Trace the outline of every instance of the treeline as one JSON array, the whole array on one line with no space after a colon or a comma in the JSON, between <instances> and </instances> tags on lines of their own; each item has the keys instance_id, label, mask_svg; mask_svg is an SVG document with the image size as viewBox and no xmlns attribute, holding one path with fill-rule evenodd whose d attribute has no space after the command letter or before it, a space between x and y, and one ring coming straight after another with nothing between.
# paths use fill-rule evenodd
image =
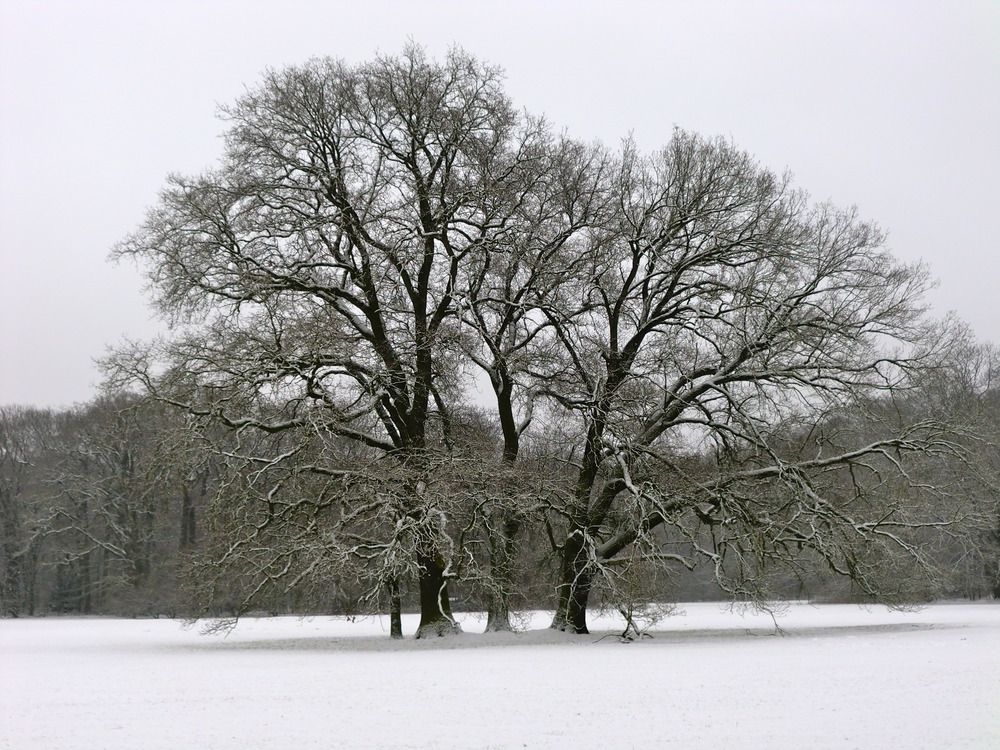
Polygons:
<instances>
[{"instance_id":1,"label":"treeline","mask_svg":"<svg viewBox=\"0 0 1000 750\"><path fill-rule=\"evenodd\" d=\"M116 395L63 411L11 406L0 408L0 576L0 600L5 616L59 613L148 615L175 614L183 609L179 597L178 578L186 556L195 546L209 488L207 470L183 465L170 439L178 418L161 408L140 404L133 398Z\"/></svg>"},{"instance_id":2,"label":"treeline","mask_svg":"<svg viewBox=\"0 0 1000 750\"><path fill-rule=\"evenodd\" d=\"M189 417L173 408L120 394L62 411L7 406L0 408L0 582L0 602L4 616L91 614L138 616L229 616L245 612L355 614L387 611L394 590L406 612L420 608L414 570L397 569L388 577L373 552L378 520L355 519L354 550L339 549L310 526L318 523L343 530L344 510L336 508L351 495L391 491L392 477L371 474L365 484L353 480L338 487L341 497L324 496L330 487L301 488L308 511L294 524L287 517L271 528L259 521L266 516L232 493L232 487L260 481L261 459L280 460L280 440L266 454L255 445L254 461L236 460L239 436L219 430L219 441L191 440ZM571 456L548 455L529 446L531 472L513 474L493 458L501 447L500 430L481 409L471 409L451 427L461 448L430 470L438 504L449 511L449 533L458 549L452 583L460 608L485 612L500 594L510 612L554 606L560 555L550 529L559 494L572 492ZM922 541L940 576L929 582L925 569L895 572L915 577L894 582L915 598L1000 596L1000 507L982 477L956 477L970 493L944 535L929 529ZM718 585L711 565L671 568L630 558L606 580L596 601L638 618L652 604L732 597ZM777 567L768 574L767 589L776 597L847 601L859 595L845 580L801 559L803 574ZM979 418L1000 426L1000 393L979 394L959 389L948 408L968 408L974 399ZM678 560L698 558L690 540L664 534L657 544ZM257 538L257 548L240 553L241 560L219 563L247 532L247 519L257 515L249 534ZM1000 472L996 448L983 444L978 469L988 475ZM337 442L343 464L357 469L372 458L357 455L349 442ZM508 524L501 539L518 538L517 548L496 549L496 523ZM514 586L497 585L497 564ZM491 503L509 502L502 520ZM396 529L382 528L383 539L391 539ZM687 457L692 466L707 458Z\"/></svg>"}]
</instances>

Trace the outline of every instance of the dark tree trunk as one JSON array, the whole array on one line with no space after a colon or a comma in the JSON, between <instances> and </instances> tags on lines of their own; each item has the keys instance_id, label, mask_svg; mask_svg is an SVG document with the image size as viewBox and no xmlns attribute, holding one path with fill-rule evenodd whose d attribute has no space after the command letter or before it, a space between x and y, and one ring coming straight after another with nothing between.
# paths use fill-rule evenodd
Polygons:
<instances>
[{"instance_id":1,"label":"dark tree trunk","mask_svg":"<svg viewBox=\"0 0 1000 750\"><path fill-rule=\"evenodd\" d=\"M490 594L488 603L486 632L503 632L512 630L511 617L511 603L513 587L513 561L515 553L516 537L521 525L510 516L510 511L500 511L491 514L490 524L492 531L490 538L492 577Z\"/></svg>"},{"instance_id":2,"label":"dark tree trunk","mask_svg":"<svg viewBox=\"0 0 1000 750\"><path fill-rule=\"evenodd\" d=\"M419 551L416 556L419 569L419 586L421 618L415 638L439 636L460 632L460 627L454 619L451 611L446 579L444 575L445 565L440 555L435 552Z\"/></svg>"},{"instance_id":3,"label":"dark tree trunk","mask_svg":"<svg viewBox=\"0 0 1000 750\"><path fill-rule=\"evenodd\" d=\"M514 586L513 564L516 553L517 537L522 527L510 506L508 497L490 511L488 520L491 567L491 589L487 604L486 632L498 632L511 631L511 603ZM520 434L514 412L512 397L513 381L506 362L498 358L489 374L497 401L498 413L503 439L501 482L506 482L503 474L513 474L519 453Z\"/></svg>"},{"instance_id":4,"label":"dark tree trunk","mask_svg":"<svg viewBox=\"0 0 1000 750\"><path fill-rule=\"evenodd\" d=\"M592 581L592 575L587 566L587 558L582 532L578 531L569 535L562 552L562 559L561 581L558 587L558 598L556 612L550 628L580 634L589 634L586 619L587 608Z\"/></svg>"},{"instance_id":5,"label":"dark tree trunk","mask_svg":"<svg viewBox=\"0 0 1000 750\"><path fill-rule=\"evenodd\" d=\"M180 538L179 545L181 550L186 550L194 546L196 539L196 521L194 500L190 488L185 486L183 491L180 518Z\"/></svg>"},{"instance_id":6,"label":"dark tree trunk","mask_svg":"<svg viewBox=\"0 0 1000 750\"><path fill-rule=\"evenodd\" d=\"M20 521L12 492L4 492L0 497L0 568L3 572L0 582L0 603L5 617L16 617L21 613L23 601L23 570L18 549L22 537Z\"/></svg>"},{"instance_id":7,"label":"dark tree trunk","mask_svg":"<svg viewBox=\"0 0 1000 750\"><path fill-rule=\"evenodd\" d=\"M29 544L28 549L24 557L26 564L22 568L24 591L24 603L28 616L36 616L36 597L39 562L41 555L41 541L37 539Z\"/></svg>"},{"instance_id":8,"label":"dark tree trunk","mask_svg":"<svg viewBox=\"0 0 1000 750\"><path fill-rule=\"evenodd\" d=\"M93 590L91 568L91 559L92 555L88 553L81 558L78 565L79 583L79 611L85 614L93 614Z\"/></svg>"},{"instance_id":9,"label":"dark tree trunk","mask_svg":"<svg viewBox=\"0 0 1000 750\"><path fill-rule=\"evenodd\" d=\"M606 506L601 512L591 507L590 498L599 474L601 461L601 440L605 427L603 420L597 419L590 424L582 457L575 491L576 501L576 516L571 524L561 551L562 560L557 605L551 628L581 634L589 633L586 622L586 612L592 581L592 573L589 569L586 539L590 536L587 531L603 521L606 514ZM609 372L607 388L610 393L617 385ZM597 413L602 414L607 412L608 401L604 398Z\"/></svg>"},{"instance_id":10,"label":"dark tree trunk","mask_svg":"<svg viewBox=\"0 0 1000 750\"><path fill-rule=\"evenodd\" d=\"M201 468L195 475L192 482L185 483L183 489L180 519L180 546L181 550L187 550L195 546L198 540L197 507L203 503L208 491L209 468Z\"/></svg>"},{"instance_id":11,"label":"dark tree trunk","mask_svg":"<svg viewBox=\"0 0 1000 750\"><path fill-rule=\"evenodd\" d=\"M0 597L3 607L3 617L16 617L22 612L24 596L23 573L20 556L9 550L3 550L5 558L4 575Z\"/></svg>"},{"instance_id":12,"label":"dark tree trunk","mask_svg":"<svg viewBox=\"0 0 1000 750\"><path fill-rule=\"evenodd\" d=\"M403 636L401 620L401 601L398 578L392 575L387 582L387 587L389 600L390 618L390 636L394 639L401 639Z\"/></svg>"}]
</instances>

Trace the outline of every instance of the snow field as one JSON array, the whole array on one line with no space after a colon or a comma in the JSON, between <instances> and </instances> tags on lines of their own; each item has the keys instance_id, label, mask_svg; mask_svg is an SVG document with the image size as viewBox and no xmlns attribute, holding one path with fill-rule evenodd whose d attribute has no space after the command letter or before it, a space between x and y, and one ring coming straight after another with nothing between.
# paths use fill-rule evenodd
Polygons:
<instances>
[{"instance_id":1,"label":"snow field","mask_svg":"<svg viewBox=\"0 0 1000 750\"><path fill-rule=\"evenodd\" d=\"M614 618L592 618L593 636L572 636L545 630L549 614L534 615L529 633L467 635L430 641L390 641L387 622L374 619L353 622L329 617L244 619L229 635L204 635L175 621L72 618L0 620L0 748L209 748L608 748L908 748L1000 748L1000 604L938 604L913 613L840 605L791 604L776 620L786 635L777 635L769 614L732 611L717 604L691 604L658 625L653 638L627 644L605 634L623 629ZM483 621L466 617L467 631L482 631ZM405 633L415 631L416 618L404 618Z\"/></svg>"}]
</instances>

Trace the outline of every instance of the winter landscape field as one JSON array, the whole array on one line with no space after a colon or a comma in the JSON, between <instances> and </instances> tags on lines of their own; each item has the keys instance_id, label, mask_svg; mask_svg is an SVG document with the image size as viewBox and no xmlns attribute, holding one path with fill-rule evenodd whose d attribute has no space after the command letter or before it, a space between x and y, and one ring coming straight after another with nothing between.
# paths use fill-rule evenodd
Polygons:
<instances>
[{"instance_id":1,"label":"winter landscape field","mask_svg":"<svg viewBox=\"0 0 1000 750\"><path fill-rule=\"evenodd\" d=\"M623 628L614 618L592 618L593 635L573 636L546 630L546 613L534 615L528 633L481 635L482 621L467 615L462 636L428 641L391 641L384 621L321 617L244 619L227 635L209 635L169 619L58 618L0 620L0 746L7 748L759 748L1000 748L1000 606L993 604L940 604L909 613L853 606L792 604L776 617L703 603L684 605L640 641L624 643L614 635ZM412 634L416 623L408 619L403 626Z\"/></svg>"}]
</instances>

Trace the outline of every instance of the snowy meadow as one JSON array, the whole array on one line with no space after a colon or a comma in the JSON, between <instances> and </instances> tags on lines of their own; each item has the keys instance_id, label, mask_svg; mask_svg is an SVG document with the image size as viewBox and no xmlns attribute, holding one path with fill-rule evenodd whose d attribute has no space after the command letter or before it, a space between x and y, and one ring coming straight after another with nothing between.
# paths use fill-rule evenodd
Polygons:
<instances>
[{"instance_id":1,"label":"snowy meadow","mask_svg":"<svg viewBox=\"0 0 1000 750\"><path fill-rule=\"evenodd\" d=\"M688 604L657 625L650 638L627 643L617 637L623 626L614 617L594 618L591 636L568 635L546 629L548 613L535 614L526 633L482 635L482 620L466 615L463 635L427 641L390 641L387 622L324 617L243 619L228 635L209 635L171 620L64 618L0 620L0 657L4 678L0 698L0 748L694 748L1000 748L1000 606L993 604L939 604L910 613L852 606L792 604L777 615L733 610L718 604ZM416 619L403 621L407 634L415 630Z\"/></svg>"}]
</instances>

